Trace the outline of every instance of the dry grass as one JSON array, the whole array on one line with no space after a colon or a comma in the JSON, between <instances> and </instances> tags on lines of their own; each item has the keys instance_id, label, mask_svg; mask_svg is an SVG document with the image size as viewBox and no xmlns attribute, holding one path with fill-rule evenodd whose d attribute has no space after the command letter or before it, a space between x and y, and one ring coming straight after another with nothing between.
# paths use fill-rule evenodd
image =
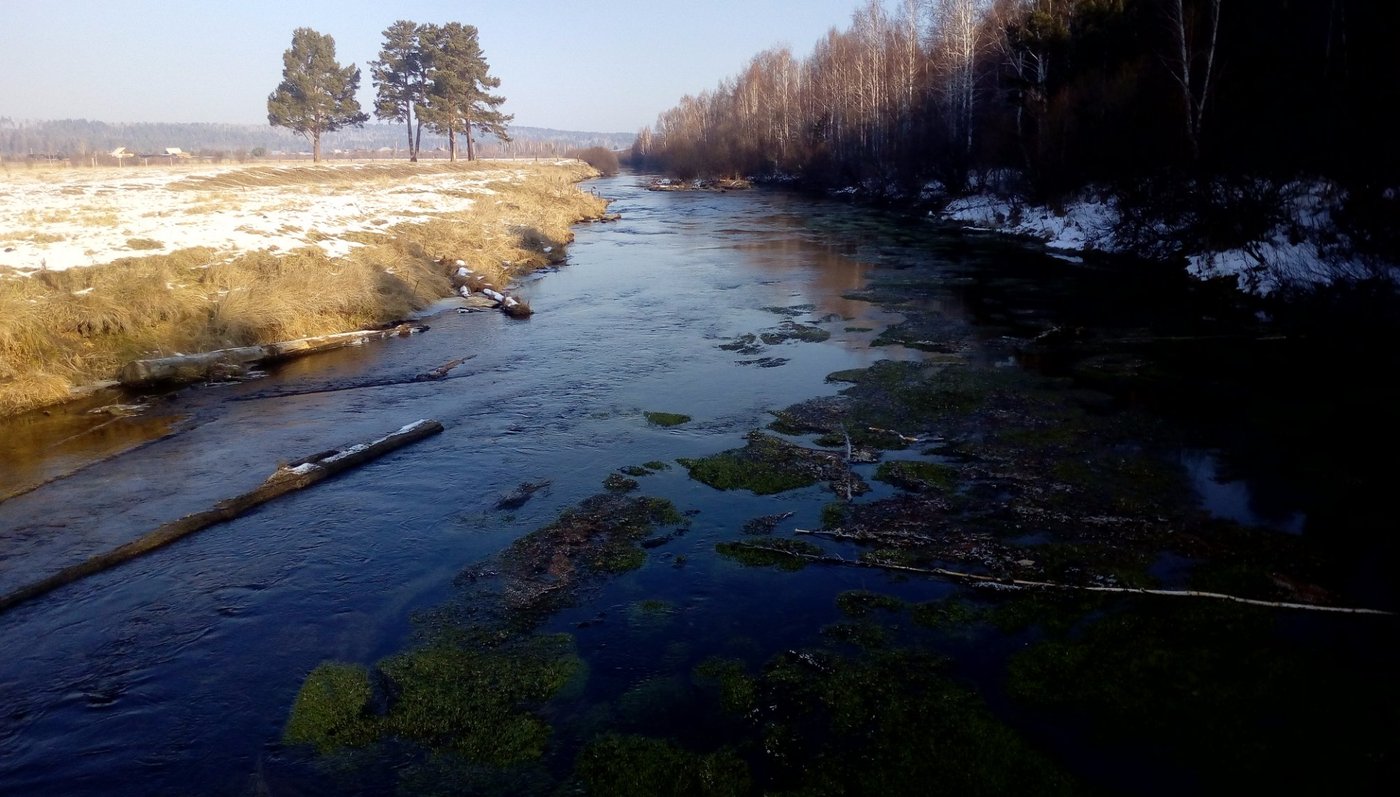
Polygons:
<instances>
[{"instance_id":1,"label":"dry grass","mask_svg":"<svg viewBox=\"0 0 1400 797\"><path fill-rule=\"evenodd\" d=\"M424 223L401 223L381 233L356 233L357 246L348 256L333 258L314 245L288 252L259 251L233 255L200 248L123 259L101 266L21 275L0 269L0 414L10 414L64 400L72 387L110 378L130 359L270 342L368 327L402 318L454 290L455 260L462 260L491 283L503 287L521 274L560 259L574 222L604 214L606 203L573 185L590 173L586 166L519 165L525 180L491 183L494 194L481 196L469 212L430 215ZM248 169L197 181L199 191L226 190L238 184L285 185L295 191L311 185L400 183L425 172L486 170L481 164L429 164L416 167L400 162L350 170L319 167Z\"/></svg>"}]
</instances>

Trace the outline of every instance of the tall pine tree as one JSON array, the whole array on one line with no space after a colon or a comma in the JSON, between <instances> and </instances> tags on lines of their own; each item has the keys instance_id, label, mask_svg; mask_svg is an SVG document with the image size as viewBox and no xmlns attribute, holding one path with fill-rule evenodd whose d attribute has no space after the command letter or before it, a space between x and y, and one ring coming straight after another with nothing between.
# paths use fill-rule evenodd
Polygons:
<instances>
[{"instance_id":1,"label":"tall pine tree","mask_svg":"<svg viewBox=\"0 0 1400 797\"><path fill-rule=\"evenodd\" d=\"M349 126L360 126L368 119L355 97L360 78L359 69L353 65L342 67L336 62L334 39L309 28L299 28L294 31L292 45L284 54L283 80L268 99L268 120L271 125L285 127L306 137L313 144L313 160L319 163L321 152L321 135Z\"/></svg>"},{"instance_id":2,"label":"tall pine tree","mask_svg":"<svg viewBox=\"0 0 1400 797\"><path fill-rule=\"evenodd\" d=\"M428 100L430 63L420 44L421 25L400 19L383 31L384 40L379 59L370 63L372 80L377 92L374 113L381 120L407 123L409 161L418 161L423 124L422 109Z\"/></svg>"},{"instance_id":3,"label":"tall pine tree","mask_svg":"<svg viewBox=\"0 0 1400 797\"><path fill-rule=\"evenodd\" d=\"M513 117L498 110L506 98L489 93L489 89L499 88L500 80L489 73L489 66L479 44L477 28L453 22L441 26L427 25L421 27L419 33L421 47L431 66L429 74L431 86L426 109L419 114L433 130L448 137L451 160L457 160L457 133L465 134L467 141L467 160L476 159L472 131L478 130L508 141L507 126Z\"/></svg>"}]
</instances>

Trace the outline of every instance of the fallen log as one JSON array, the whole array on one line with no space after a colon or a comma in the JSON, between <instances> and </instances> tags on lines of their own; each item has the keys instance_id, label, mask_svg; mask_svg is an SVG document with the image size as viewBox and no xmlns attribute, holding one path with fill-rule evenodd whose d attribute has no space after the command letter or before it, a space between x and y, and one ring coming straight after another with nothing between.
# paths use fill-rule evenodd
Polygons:
<instances>
[{"instance_id":1,"label":"fallen log","mask_svg":"<svg viewBox=\"0 0 1400 797\"><path fill-rule=\"evenodd\" d=\"M208 352L132 361L122 368L118 375L119 384L126 387L144 387L165 382L190 382L233 377L245 373L250 365L284 359L356 345L369 341L413 334L427 330L425 325L405 323L384 329L355 331L254 346L239 347Z\"/></svg>"},{"instance_id":2,"label":"fallen log","mask_svg":"<svg viewBox=\"0 0 1400 797\"><path fill-rule=\"evenodd\" d=\"M330 477L373 460L392 451L443 431L443 425L435 420L419 420L385 436L369 442L319 453L281 466L259 486L251 491L220 502L210 509L189 515L168 523L130 542L71 566L0 597L0 613L66 585L134 559L213 525L231 520L262 504L288 493L313 485Z\"/></svg>"}]
</instances>

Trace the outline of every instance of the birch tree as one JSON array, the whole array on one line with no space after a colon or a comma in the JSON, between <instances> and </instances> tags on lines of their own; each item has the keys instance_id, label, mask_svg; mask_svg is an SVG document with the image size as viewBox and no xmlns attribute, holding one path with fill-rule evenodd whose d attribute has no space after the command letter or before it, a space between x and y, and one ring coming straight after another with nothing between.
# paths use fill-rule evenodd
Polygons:
<instances>
[{"instance_id":1,"label":"birch tree","mask_svg":"<svg viewBox=\"0 0 1400 797\"><path fill-rule=\"evenodd\" d=\"M972 157L975 120L978 98L978 60L988 45L982 23L988 4L987 0L936 0L934 7L934 67L938 74L944 115L957 170L965 170Z\"/></svg>"},{"instance_id":2,"label":"birch tree","mask_svg":"<svg viewBox=\"0 0 1400 797\"><path fill-rule=\"evenodd\" d=\"M1199 162L1202 126L1215 75L1217 44L1222 0L1198 0L1198 5L1189 14L1183 0L1166 0L1166 11L1176 47L1169 64L1172 76L1179 86L1184 112L1186 137L1193 162Z\"/></svg>"}]
</instances>

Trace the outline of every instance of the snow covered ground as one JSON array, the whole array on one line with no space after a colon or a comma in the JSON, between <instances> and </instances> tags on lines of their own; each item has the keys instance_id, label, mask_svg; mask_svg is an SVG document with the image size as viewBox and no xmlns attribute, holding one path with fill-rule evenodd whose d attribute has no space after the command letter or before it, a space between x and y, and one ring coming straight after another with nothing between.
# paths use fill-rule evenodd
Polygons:
<instances>
[{"instance_id":1,"label":"snow covered ground","mask_svg":"<svg viewBox=\"0 0 1400 797\"><path fill-rule=\"evenodd\" d=\"M1400 286L1400 271L1395 265L1366 261L1349 252L1348 241L1338 231L1332 215L1340 208L1343 197L1335 186L1320 181L1292 183L1281 187L1280 222L1261 240L1230 250L1186 253L1184 264L1190 274L1201 279L1233 277L1242 291L1265 296L1284 287L1324 285L1341 278L1355 279L1387 274ZM1112 200L1089 195L1065 204L1062 212L991 194L978 194L952 200L941 213L943 218L973 228L1026 236L1043 241L1049 250L1119 252L1125 249L1113 232L1121 219Z\"/></svg>"},{"instance_id":2,"label":"snow covered ground","mask_svg":"<svg viewBox=\"0 0 1400 797\"><path fill-rule=\"evenodd\" d=\"M189 247L209 247L232 254L256 250L285 251L312 244L335 257L359 245L347 235L386 230L401 223L423 222L435 216L469 209L478 197L493 194L492 183L523 181L525 174L504 161L471 171L441 171L429 166L420 173L391 179L385 170L407 165L376 162L312 167L304 165L281 167L209 166L11 169L0 173L0 264L24 275L40 269L60 270L106 263L119 258L172 252ZM280 179L279 170L289 174L310 168L357 171L321 182Z\"/></svg>"}]
</instances>

